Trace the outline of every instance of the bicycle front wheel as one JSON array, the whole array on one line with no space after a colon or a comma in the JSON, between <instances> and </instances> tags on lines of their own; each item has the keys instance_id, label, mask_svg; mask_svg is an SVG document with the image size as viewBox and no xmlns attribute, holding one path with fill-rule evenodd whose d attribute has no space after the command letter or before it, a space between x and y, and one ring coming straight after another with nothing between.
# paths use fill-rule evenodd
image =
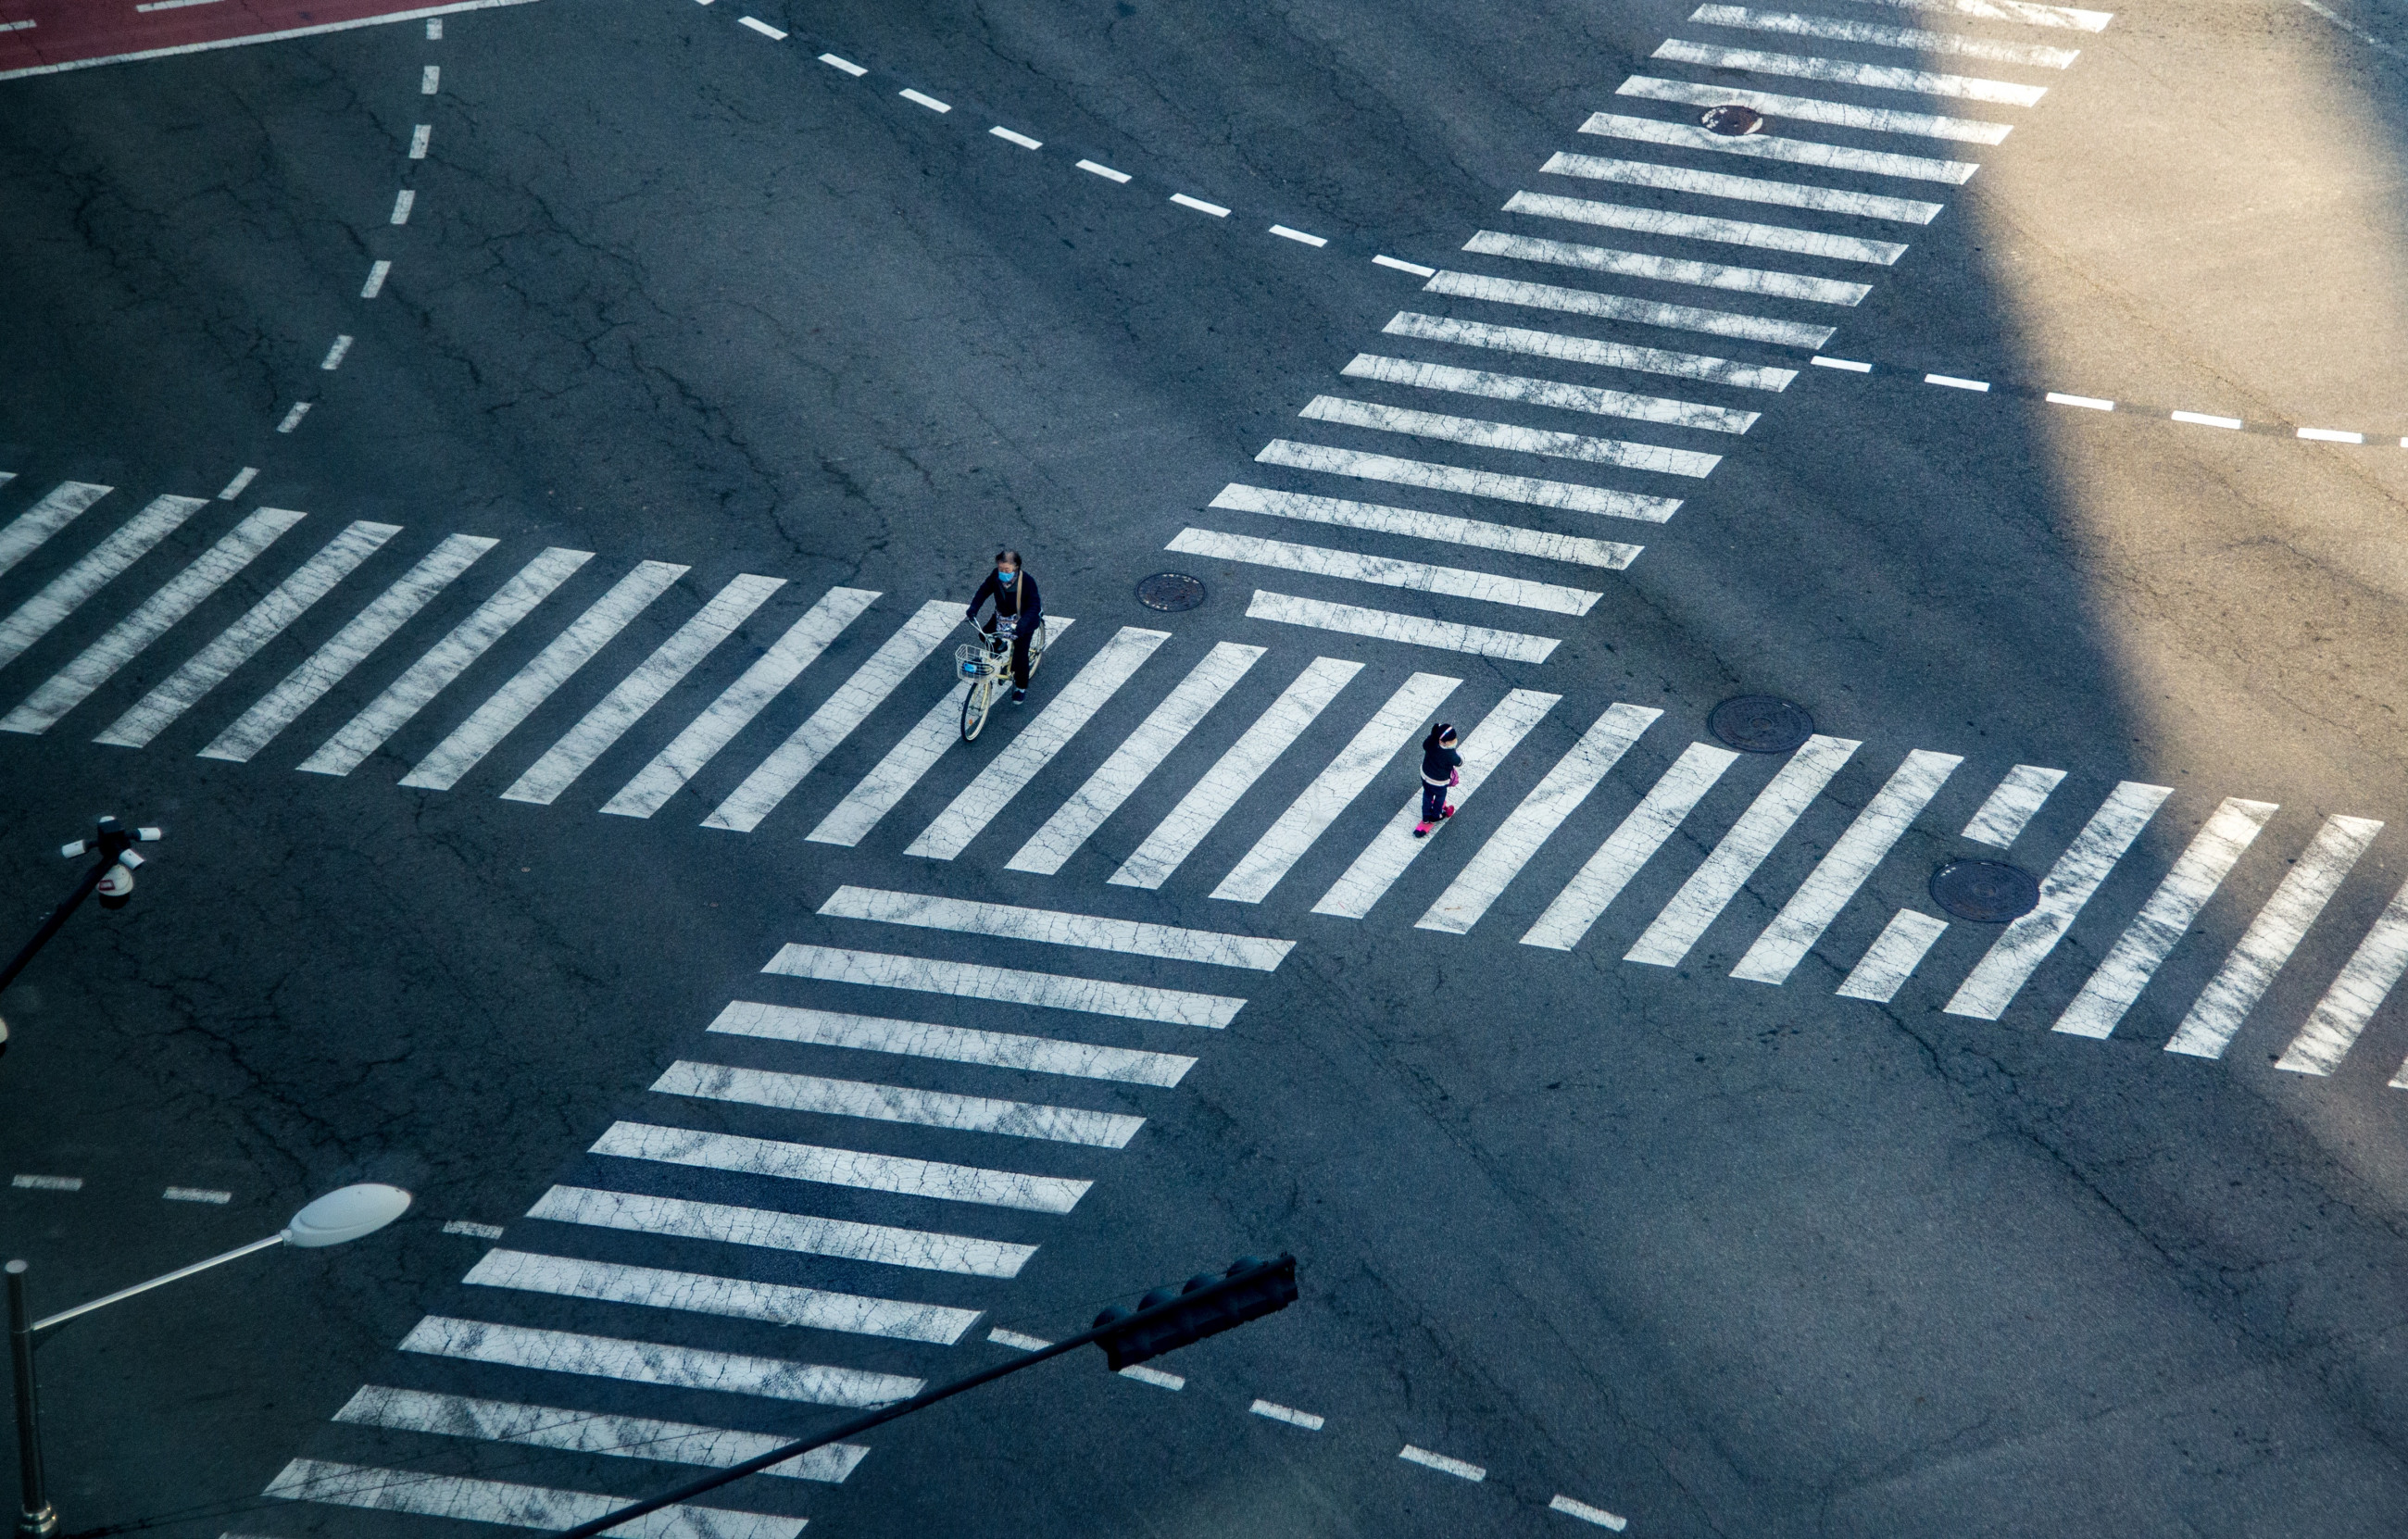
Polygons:
<instances>
[{"instance_id":1,"label":"bicycle front wheel","mask_svg":"<svg viewBox=\"0 0 2408 1539\"><path fill-rule=\"evenodd\" d=\"M973 741L980 734L985 724L993 696L995 681L992 676L973 681L964 698L960 731L964 742Z\"/></svg>"}]
</instances>

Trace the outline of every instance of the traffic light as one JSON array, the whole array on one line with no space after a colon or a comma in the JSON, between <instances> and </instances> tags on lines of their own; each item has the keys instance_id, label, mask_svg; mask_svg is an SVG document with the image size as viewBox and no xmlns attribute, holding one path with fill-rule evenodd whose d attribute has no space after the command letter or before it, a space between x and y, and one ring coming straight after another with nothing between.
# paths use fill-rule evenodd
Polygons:
<instances>
[{"instance_id":1,"label":"traffic light","mask_svg":"<svg viewBox=\"0 0 2408 1539\"><path fill-rule=\"evenodd\" d=\"M1221 1276L1198 1273L1176 1291L1167 1288L1146 1292L1135 1312L1119 1305L1108 1307L1093 1322L1110 1366L1115 1372L1283 1309L1298 1298L1295 1256L1283 1253L1273 1261L1246 1256L1232 1264ZM1111 1329L1123 1320L1132 1322L1124 1329Z\"/></svg>"}]
</instances>

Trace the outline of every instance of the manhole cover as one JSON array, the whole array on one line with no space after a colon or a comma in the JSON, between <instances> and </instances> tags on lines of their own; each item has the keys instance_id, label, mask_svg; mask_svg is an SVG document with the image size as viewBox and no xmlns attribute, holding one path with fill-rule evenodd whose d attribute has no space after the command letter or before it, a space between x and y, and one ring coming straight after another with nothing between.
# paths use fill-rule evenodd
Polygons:
<instances>
[{"instance_id":1,"label":"manhole cover","mask_svg":"<svg viewBox=\"0 0 2408 1539\"><path fill-rule=\"evenodd\" d=\"M1803 707L1774 696L1741 696L1724 702L1712 710L1707 722L1713 734L1732 748L1754 753L1786 753L1796 748L1815 732L1813 720Z\"/></svg>"},{"instance_id":2,"label":"manhole cover","mask_svg":"<svg viewBox=\"0 0 2408 1539\"><path fill-rule=\"evenodd\" d=\"M1156 610L1176 612L1189 610L1200 606L1206 598L1206 588L1199 578L1183 574L1161 573L1143 578L1136 587L1136 595L1142 604Z\"/></svg>"},{"instance_id":3,"label":"manhole cover","mask_svg":"<svg viewBox=\"0 0 2408 1539\"><path fill-rule=\"evenodd\" d=\"M2040 885L2033 876L2020 867L1999 862L1971 860L1948 862L1936 869L1928 886L1931 897L1946 912L1959 919L1983 923L2005 923L2033 910L2040 901Z\"/></svg>"},{"instance_id":4,"label":"manhole cover","mask_svg":"<svg viewBox=\"0 0 2408 1539\"><path fill-rule=\"evenodd\" d=\"M1735 104L1726 104L1710 107L1701 117L1701 122L1709 131L1722 135L1736 136L1760 132L1766 122L1761 114L1747 107Z\"/></svg>"}]
</instances>

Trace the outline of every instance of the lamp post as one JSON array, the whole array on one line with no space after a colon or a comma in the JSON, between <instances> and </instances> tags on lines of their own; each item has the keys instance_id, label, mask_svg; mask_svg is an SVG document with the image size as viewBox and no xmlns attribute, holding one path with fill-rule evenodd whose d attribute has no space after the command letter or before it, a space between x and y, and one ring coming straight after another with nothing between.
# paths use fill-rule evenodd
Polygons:
<instances>
[{"instance_id":1,"label":"lamp post","mask_svg":"<svg viewBox=\"0 0 2408 1539\"><path fill-rule=\"evenodd\" d=\"M25 1294L26 1261L11 1259L5 1266L21 1475L21 1516L15 1531L20 1539L51 1539L60 1520L47 1495L40 1440L34 1356L39 1333L110 1304L281 1243L312 1249L341 1243L379 1231L405 1212L412 1202L409 1192L383 1184L358 1184L339 1189L309 1203L280 1233L39 1319L31 1318Z\"/></svg>"}]
</instances>

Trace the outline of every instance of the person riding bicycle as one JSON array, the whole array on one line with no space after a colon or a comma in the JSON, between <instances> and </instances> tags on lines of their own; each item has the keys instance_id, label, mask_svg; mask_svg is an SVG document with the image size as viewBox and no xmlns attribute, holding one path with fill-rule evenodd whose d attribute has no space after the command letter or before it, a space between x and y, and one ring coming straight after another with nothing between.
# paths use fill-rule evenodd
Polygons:
<instances>
[{"instance_id":1,"label":"person riding bicycle","mask_svg":"<svg viewBox=\"0 0 2408 1539\"><path fill-rule=\"evenodd\" d=\"M992 597L997 620L1013 620L1011 652L1014 688L1011 699L1014 704L1025 702L1030 668L1030 644L1042 620L1041 601L1035 580L1023 571L1020 552L1008 549L998 552L994 571L981 583L968 606L968 618L974 626L979 625L980 609Z\"/></svg>"}]
</instances>

